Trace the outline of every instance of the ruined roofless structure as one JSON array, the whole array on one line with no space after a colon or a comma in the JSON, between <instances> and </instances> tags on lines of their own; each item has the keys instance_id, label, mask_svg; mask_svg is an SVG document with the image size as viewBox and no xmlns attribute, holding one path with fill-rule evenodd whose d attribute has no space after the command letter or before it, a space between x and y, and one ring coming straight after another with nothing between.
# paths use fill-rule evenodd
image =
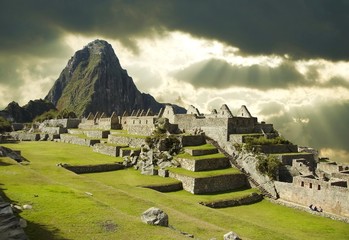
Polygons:
<instances>
[{"instance_id":1,"label":"ruined roofless structure","mask_svg":"<svg viewBox=\"0 0 349 240\"><path fill-rule=\"evenodd\" d=\"M94 114L90 113L87 118L83 119L79 127L82 129L122 129L127 130L130 134L149 135L153 132L159 119L169 119L167 124L171 130L171 133L184 132L190 132L198 128L208 136L218 141L229 141L230 135L255 133L267 135L273 135L275 131L272 124L267 124L263 122L259 123L256 117L253 117L245 105L241 106L236 115L233 115L229 108L226 104L223 104L219 110L214 109L210 114L201 114L198 109L191 105L187 110L187 114L177 114L172 105L167 105L156 115L149 110L134 110L129 116L125 113L121 116L117 116L114 112L111 117L109 117L98 113Z\"/></svg>"}]
</instances>

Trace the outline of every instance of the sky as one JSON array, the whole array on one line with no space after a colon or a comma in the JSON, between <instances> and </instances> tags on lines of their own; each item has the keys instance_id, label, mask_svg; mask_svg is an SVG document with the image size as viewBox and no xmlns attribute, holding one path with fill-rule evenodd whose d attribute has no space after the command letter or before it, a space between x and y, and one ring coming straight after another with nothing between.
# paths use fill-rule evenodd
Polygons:
<instances>
[{"instance_id":1,"label":"sky","mask_svg":"<svg viewBox=\"0 0 349 240\"><path fill-rule=\"evenodd\" d=\"M0 11L0 109L4 109L11 100L23 105L30 100L44 98L72 55L94 39L104 39L111 44L123 67L133 79L140 91L152 94L158 101L175 103L185 107L193 104L204 114L226 103L234 113L242 105L246 105L254 117L274 125L284 137L299 145L317 148L322 156L330 157L334 161L349 161L349 1L344 0L199 0L43 0L2 0Z\"/></svg>"}]
</instances>

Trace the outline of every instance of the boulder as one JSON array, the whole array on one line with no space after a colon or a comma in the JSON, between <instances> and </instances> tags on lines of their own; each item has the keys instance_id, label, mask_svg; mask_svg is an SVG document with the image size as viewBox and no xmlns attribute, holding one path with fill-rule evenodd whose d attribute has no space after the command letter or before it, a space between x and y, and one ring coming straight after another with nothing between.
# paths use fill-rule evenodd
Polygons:
<instances>
[{"instance_id":1,"label":"boulder","mask_svg":"<svg viewBox=\"0 0 349 240\"><path fill-rule=\"evenodd\" d=\"M241 238L235 233L231 231L231 232L226 233L224 236L224 240L241 240Z\"/></svg>"},{"instance_id":2,"label":"boulder","mask_svg":"<svg viewBox=\"0 0 349 240\"><path fill-rule=\"evenodd\" d=\"M168 215L160 209L158 208L153 207L151 208L142 213L141 218L142 222L143 222L150 225L155 225L168 227Z\"/></svg>"}]
</instances>

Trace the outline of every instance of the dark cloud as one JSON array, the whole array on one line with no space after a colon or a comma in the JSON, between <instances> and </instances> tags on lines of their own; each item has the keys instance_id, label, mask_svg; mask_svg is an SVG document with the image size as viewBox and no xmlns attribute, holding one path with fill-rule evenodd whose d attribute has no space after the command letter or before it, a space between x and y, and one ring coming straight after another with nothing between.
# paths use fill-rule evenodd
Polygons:
<instances>
[{"instance_id":1,"label":"dark cloud","mask_svg":"<svg viewBox=\"0 0 349 240\"><path fill-rule=\"evenodd\" d=\"M293 141L297 144L311 146L317 148L326 148L341 149L349 152L349 144L348 146L349 138L349 126L347 123L346 119L349 119L349 101L339 103L333 102L319 104L315 107L310 106L302 107L297 107L291 108L289 112L281 116L273 117L268 119L268 122L274 123L275 127L287 138Z\"/></svg>"},{"instance_id":2,"label":"dark cloud","mask_svg":"<svg viewBox=\"0 0 349 240\"><path fill-rule=\"evenodd\" d=\"M293 63L287 61L274 68L260 65L244 66L231 65L224 60L214 59L210 59L192 65L174 74L175 78L179 80L188 82L192 84L196 87L211 88L217 88L221 89L233 86L237 86L261 89L286 88L294 86L307 86L313 83L312 81L307 81L296 69Z\"/></svg>"},{"instance_id":3,"label":"dark cloud","mask_svg":"<svg viewBox=\"0 0 349 240\"><path fill-rule=\"evenodd\" d=\"M74 1L64 0L34 0L30 1L3 1L0 12L0 51L27 51L37 49L37 45L48 46L67 32L88 35L94 35L117 39L132 48L137 48L132 39L141 36L150 36L161 33L167 30L178 30L190 33L195 36L221 40L233 46L239 47L243 53L256 55L275 54L281 55L288 54L295 58L323 58L333 60L349 60L349 50L347 46L349 18L349 2L342 0L333 1L327 0L295 0L291 1L269 0L264 1L228 0L215 1L207 0L196 1L178 0L174 1L166 0L135 0L131 1L121 0L78 0Z\"/></svg>"}]
</instances>

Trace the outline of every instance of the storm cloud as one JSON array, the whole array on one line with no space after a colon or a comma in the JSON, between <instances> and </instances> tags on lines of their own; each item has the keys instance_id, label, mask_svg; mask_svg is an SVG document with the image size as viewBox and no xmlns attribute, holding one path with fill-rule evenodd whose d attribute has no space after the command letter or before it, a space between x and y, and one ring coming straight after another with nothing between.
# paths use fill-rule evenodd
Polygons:
<instances>
[{"instance_id":1,"label":"storm cloud","mask_svg":"<svg viewBox=\"0 0 349 240\"><path fill-rule=\"evenodd\" d=\"M299 73L291 62L285 62L279 66L273 67L259 65L243 66L232 65L223 60L215 59L210 59L192 65L174 74L175 78L179 80L188 82L197 87L216 88L221 89L235 86L262 89L285 88L296 86L308 86L312 84L312 81L308 81Z\"/></svg>"},{"instance_id":2,"label":"storm cloud","mask_svg":"<svg viewBox=\"0 0 349 240\"><path fill-rule=\"evenodd\" d=\"M46 1L40 0L32 1L3 1L0 13L0 26L1 32L0 51L29 51L37 49L35 45L40 44L44 47L53 44L59 47L59 42L53 43L66 33L93 35L97 34L102 37L116 38L131 48L137 48L133 40L137 37L144 36L150 37L155 35L177 30L189 33L195 36L218 40L239 48L242 53L256 55L282 55L287 54L295 59L312 58L322 58L332 60L349 60L349 49L347 45L348 33L349 1L313 0L306 1L300 0L289 1L269 0L264 1L226 0L216 1L206 0L194 1L178 0L174 1L166 0L131 1L121 0L104 0L100 1L88 0L79 0L75 1L59 0Z\"/></svg>"},{"instance_id":3,"label":"storm cloud","mask_svg":"<svg viewBox=\"0 0 349 240\"><path fill-rule=\"evenodd\" d=\"M269 118L268 121L273 123L280 132L286 137L301 145L311 146L319 149L323 148L342 149L349 152L349 144L348 146L349 138L349 126L346 121L349 117L349 101L343 101L345 102L340 102L318 103L316 107L312 106L293 107L283 115Z\"/></svg>"}]
</instances>

